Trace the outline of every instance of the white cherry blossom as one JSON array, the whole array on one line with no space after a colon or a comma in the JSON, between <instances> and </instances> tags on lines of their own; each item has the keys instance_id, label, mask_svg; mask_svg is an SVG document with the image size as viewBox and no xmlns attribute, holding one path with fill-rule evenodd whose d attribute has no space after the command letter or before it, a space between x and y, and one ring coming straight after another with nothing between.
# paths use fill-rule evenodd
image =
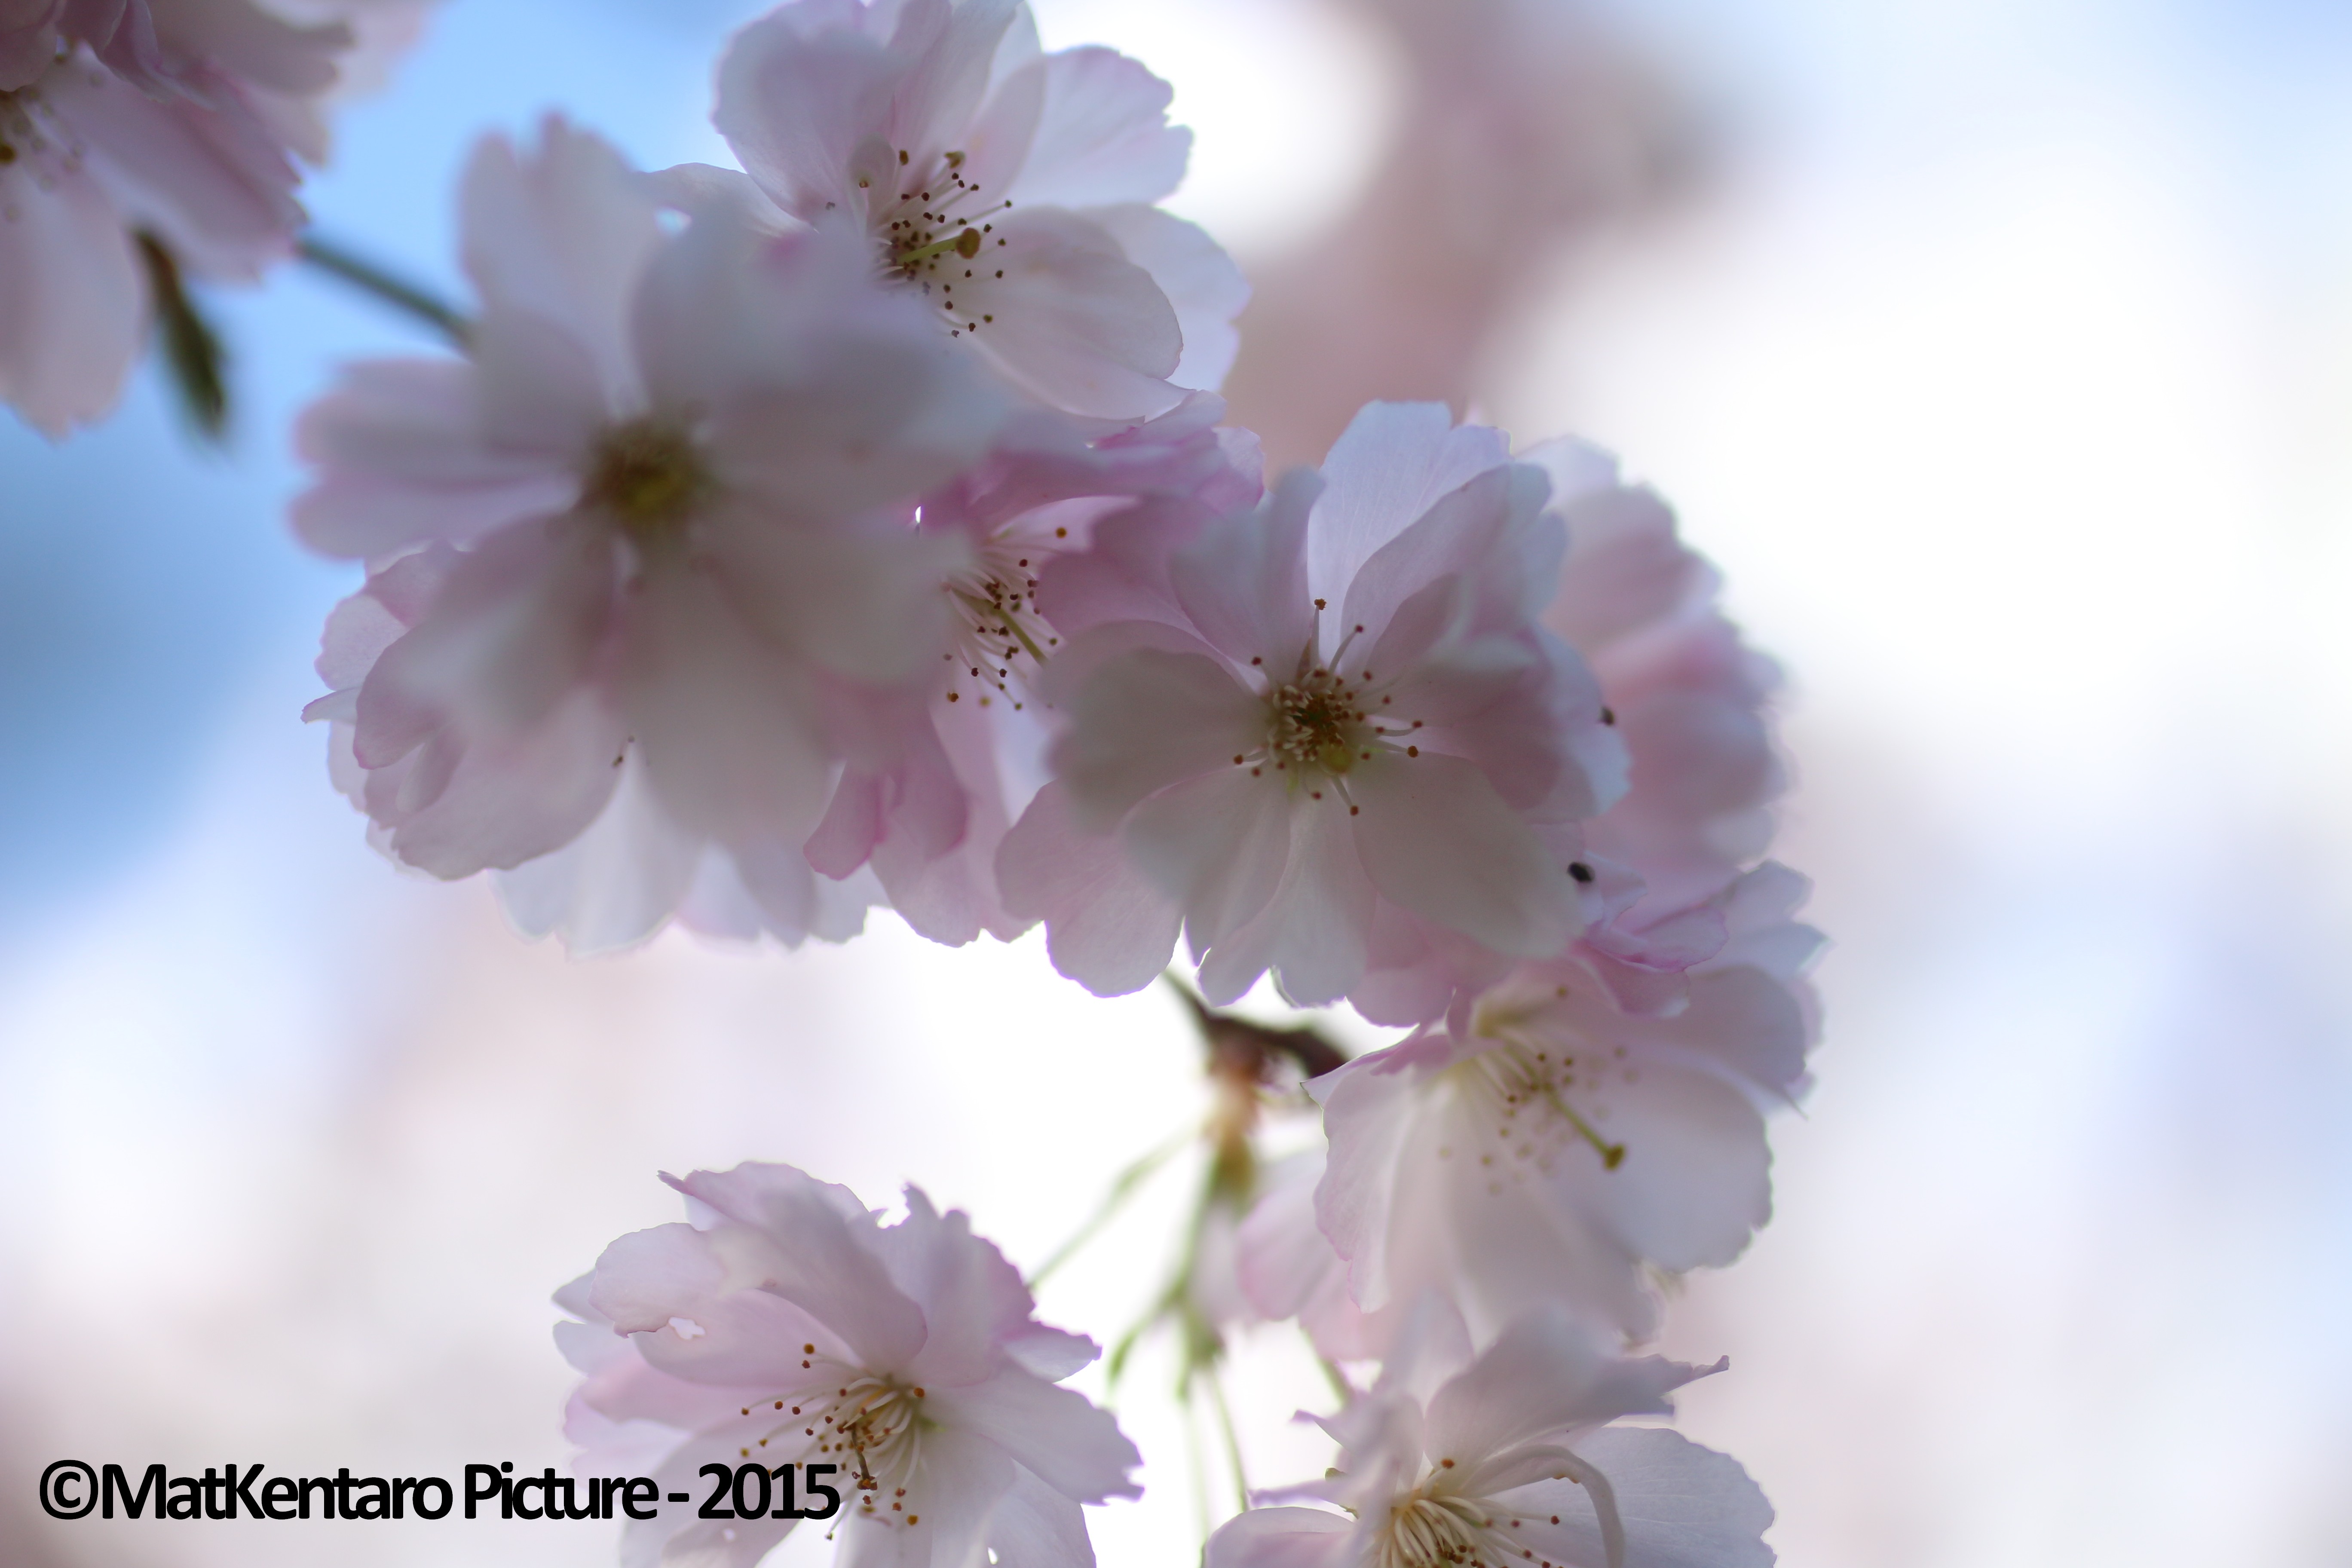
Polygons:
<instances>
[{"instance_id":1,"label":"white cherry blossom","mask_svg":"<svg viewBox=\"0 0 2352 1568\"><path fill-rule=\"evenodd\" d=\"M1288 475L1258 509L1187 530L1112 517L1097 527L1093 549L1046 572L1039 603L1067 640L1045 675L1062 725L1050 757L1055 773L1007 838L998 866L1009 905L1045 920L1055 965L1099 994L1135 990L1163 968L1181 927L1211 1001L1229 1002L1271 968L1292 1001L1318 1005L1351 993L1371 965L1418 952L1433 931L1487 956L1495 966L1560 952L1590 917L1578 826L1616 795L1622 758L1583 666L1534 621L1555 577L1560 541L1539 470L1510 463L1499 432L1454 425L1441 405L1372 405L1334 448L1322 473Z\"/></svg>"},{"instance_id":2,"label":"white cherry blossom","mask_svg":"<svg viewBox=\"0 0 2352 1568\"><path fill-rule=\"evenodd\" d=\"M397 858L444 878L503 869L517 920L589 951L642 939L683 904L722 930L846 935L872 889L817 878L802 852L842 764L844 718L931 677L950 630L938 584L963 558L958 540L920 537L907 521L915 498L981 454L1001 418L997 397L935 335L912 302L875 289L855 247L814 231L779 237L716 205L667 235L651 195L605 143L551 121L529 156L493 137L478 151L466 181L466 258L483 301L467 358L362 363L303 418L299 440L320 477L294 508L297 529L316 548L372 562L371 582L331 623L320 668L335 690L310 710L336 725L337 774Z\"/></svg>"},{"instance_id":3,"label":"white cherry blossom","mask_svg":"<svg viewBox=\"0 0 2352 1568\"><path fill-rule=\"evenodd\" d=\"M1171 89L1134 62L1099 47L1041 55L1027 6L1016 0L795 0L743 29L719 65L716 121L758 188L787 220L846 223L866 237L877 273L922 298L946 335L968 346L1024 395L1073 414L1119 422L1154 416L1221 382L1238 345L1233 323L1248 294L1237 268L1200 229L1156 207L1183 176L1191 133L1165 123Z\"/></svg>"},{"instance_id":4,"label":"white cherry blossom","mask_svg":"<svg viewBox=\"0 0 2352 1568\"><path fill-rule=\"evenodd\" d=\"M1209 1541L1204 1568L1767 1568L1775 1556L1760 1537L1773 1517L1769 1504L1737 1463L1662 1428L1617 1425L1622 1416L1667 1415L1672 1390L1712 1371L1654 1358L1612 1357L1562 1313L1541 1310L1517 1321L1473 1361L1458 1325L1438 1311L1420 1310L1376 1387L1323 1424L1342 1447L1329 1477L1277 1493L1337 1507L1261 1506L1227 1521Z\"/></svg>"},{"instance_id":5,"label":"white cherry blossom","mask_svg":"<svg viewBox=\"0 0 2352 1568\"><path fill-rule=\"evenodd\" d=\"M1094 1560L1079 1505L1139 1494L1127 1475L1140 1460L1110 1415L1057 1384L1097 1354L1090 1341L1038 1324L1018 1272L955 1211L942 1215L911 1186L903 1220L885 1226L849 1192L780 1164L664 1179L687 1196L692 1221L625 1236L557 1300L580 1321L559 1326L559 1343L585 1377L567 1423L592 1473L652 1473L664 1491L695 1489L701 1465L829 1463L839 1466L841 1554L845 1563L953 1565L999 1560L1030 1568L1089 1568ZM626 1529L624 1568L750 1568L794 1525L772 1517L719 1523L676 1508Z\"/></svg>"},{"instance_id":6,"label":"white cherry blossom","mask_svg":"<svg viewBox=\"0 0 2352 1568\"><path fill-rule=\"evenodd\" d=\"M1311 1086L1324 1108L1329 1158L1309 1203L1299 1183L1268 1195L1243 1228L1244 1278L1258 1308L1275 1317L1296 1315L1328 1353L1346 1359L1379 1354L1401 1304L1431 1290L1451 1300L1482 1342L1528 1308L1556 1303L1598 1329L1643 1339L1658 1326L1654 1275L1730 1264L1770 1212L1765 1114L1803 1090L1805 1054L1816 1033L1811 996L1801 974L1820 937L1790 917L1806 890L1801 878L1769 865L1746 877L1726 906L1732 938L1717 955L1690 970L1683 1005L1658 1016L1625 1012L1588 966L1572 956L1521 966L1479 998L1457 1032L1430 1032L1352 1061Z\"/></svg>"}]
</instances>

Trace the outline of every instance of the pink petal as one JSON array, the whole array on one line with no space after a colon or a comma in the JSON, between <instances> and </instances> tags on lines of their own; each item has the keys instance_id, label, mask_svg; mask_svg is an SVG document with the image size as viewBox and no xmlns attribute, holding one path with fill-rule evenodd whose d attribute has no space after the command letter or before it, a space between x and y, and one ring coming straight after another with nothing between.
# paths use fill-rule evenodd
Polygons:
<instances>
[{"instance_id":1,"label":"pink petal","mask_svg":"<svg viewBox=\"0 0 2352 1568\"><path fill-rule=\"evenodd\" d=\"M45 184L22 162L0 172L0 205L10 215L0 227L0 395L35 426L53 437L109 413L119 396L123 380L143 341L146 294L118 213L93 179L71 172Z\"/></svg>"},{"instance_id":2,"label":"pink petal","mask_svg":"<svg viewBox=\"0 0 2352 1568\"><path fill-rule=\"evenodd\" d=\"M1150 274L1174 310L1182 342L1182 357L1169 379L1181 387L1213 390L1223 384L1239 349L1236 319L1249 301L1251 289L1239 267L1202 229L1158 208L1136 204L1091 210L1086 215L1117 239L1128 258Z\"/></svg>"},{"instance_id":3,"label":"pink petal","mask_svg":"<svg viewBox=\"0 0 2352 1568\"><path fill-rule=\"evenodd\" d=\"M970 269L975 276L951 285L951 319L1013 384L1048 405L1097 418L1141 419L1174 407L1183 394L1168 382L1181 360L1183 339L1175 310L1150 272L1129 259L1116 238L1078 214L1043 206L1020 208L1001 220Z\"/></svg>"},{"instance_id":4,"label":"pink petal","mask_svg":"<svg viewBox=\"0 0 2352 1568\"><path fill-rule=\"evenodd\" d=\"M1349 774L1350 791L1362 811L1354 834L1366 870L1383 896L1422 917L1503 952L1533 957L1558 952L1575 934L1580 922L1573 881L1564 866L1554 866L1528 826L1499 798L1478 768L1458 758L1427 752L1416 759L1381 753Z\"/></svg>"},{"instance_id":5,"label":"pink petal","mask_svg":"<svg viewBox=\"0 0 2352 1568\"><path fill-rule=\"evenodd\" d=\"M1003 842L996 868L1006 905L1014 914L1048 922L1048 952L1056 970L1099 995L1125 994L1154 981L1170 959L1182 918L1179 907L1133 869L1115 837L1085 833L1077 827L1065 784L1055 781L1043 787Z\"/></svg>"},{"instance_id":6,"label":"pink petal","mask_svg":"<svg viewBox=\"0 0 2352 1568\"><path fill-rule=\"evenodd\" d=\"M1057 52L1026 68L1044 77L1043 109L1025 159L1008 194L1024 205L1036 204L1077 208L1157 202L1173 192L1184 174L1192 138L1188 129L1168 126L1166 112L1173 89L1139 63L1106 47L1084 47Z\"/></svg>"}]
</instances>

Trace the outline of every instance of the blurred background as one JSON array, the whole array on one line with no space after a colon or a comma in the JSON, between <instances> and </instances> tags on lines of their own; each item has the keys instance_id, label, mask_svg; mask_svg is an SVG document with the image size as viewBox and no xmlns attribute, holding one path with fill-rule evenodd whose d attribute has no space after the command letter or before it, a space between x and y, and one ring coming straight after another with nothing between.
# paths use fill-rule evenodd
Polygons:
<instances>
[{"instance_id":1,"label":"blurred background","mask_svg":"<svg viewBox=\"0 0 2352 1568\"><path fill-rule=\"evenodd\" d=\"M1621 451L1725 570L1732 613L1790 671L1783 721L1796 772L1779 853L1816 878L1828 1021L1813 1096L1778 1127L1778 1217L1738 1268L1688 1282L1667 1348L1733 1366L1685 1395L1685 1430L1739 1456L1776 1501L1781 1560L1811 1568L2352 1563L2352 10L2310 0L1035 0L1047 44L1113 43L1171 79L1197 153L1177 207L1223 237L1259 284L1232 397L1282 460L1311 460L1365 396L1444 396L1530 441L1571 429ZM1200 1049L1170 997L1097 1003L1050 973L1040 943L933 949L886 917L845 949L729 950L673 934L640 954L582 964L509 933L487 888L404 877L368 850L299 715L323 612L354 580L289 540L288 420L348 356L428 347L406 322L293 269L259 292L209 297L234 346L238 427L226 453L192 439L151 377L108 426L58 447L0 426L0 1561L51 1568L606 1564L605 1524L50 1524L31 1502L49 1458L456 1476L468 1461L564 1462L550 1294L620 1232L677 1217L655 1172L782 1158L885 1200L912 1179L1033 1267L1083 1220L1116 1169L1201 1115ZM747 0L450 0L388 91L351 110L310 205L325 231L455 292L450 184L473 136L562 107L652 165L725 154L705 121L709 67ZM1092 1519L1107 1565L1192 1562L1202 1505L1164 1348L1146 1352L1118 1401L1152 1490ZM1190 1173L1177 1169L1043 1292L1045 1316L1108 1342L1151 1294ZM1243 1344L1231 1376L1255 1484L1302 1479L1325 1458L1286 1416L1322 1390L1282 1330ZM823 1562L814 1531L777 1561Z\"/></svg>"}]
</instances>

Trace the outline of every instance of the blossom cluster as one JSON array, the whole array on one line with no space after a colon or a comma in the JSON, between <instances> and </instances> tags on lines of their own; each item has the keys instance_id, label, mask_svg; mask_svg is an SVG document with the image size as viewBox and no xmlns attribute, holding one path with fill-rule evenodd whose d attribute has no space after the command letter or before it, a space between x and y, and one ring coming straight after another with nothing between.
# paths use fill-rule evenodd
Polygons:
<instances>
[{"instance_id":1,"label":"blossom cluster","mask_svg":"<svg viewBox=\"0 0 2352 1568\"><path fill-rule=\"evenodd\" d=\"M322 659L337 775L394 858L445 878L491 870L518 924L589 952L639 942L674 917L711 932L843 939L881 904L940 942L1043 928L1052 963L1100 995L1139 990L1183 952L1212 1005L1270 982L1294 1005L1346 1003L1409 1036L1315 1079L1327 1146L1262 1184L1230 1238L1232 1315L1295 1320L1329 1362L1377 1372L1325 1425L1341 1452L1330 1478L1264 1498L1210 1541L1213 1566L1759 1564L1770 1510L1737 1465L1654 1425L1675 1386L1710 1371L1633 1354L1660 1327L1661 1279L1733 1260L1769 1213L1766 1114L1802 1091L1813 1026L1801 878L1763 858L1780 776L1765 718L1774 672L1743 646L1664 503L1579 442L1524 449L1432 404L1366 406L1317 468L1272 479L1216 396L1246 289L1213 243L1159 208L1186 161L1162 83L1105 49L1043 54L1019 5L800 0L743 30L719 66L716 119L742 167L635 172L593 135L551 120L533 148L486 141L466 181L466 258L480 310L464 358L359 365L301 426L318 479L295 513L312 545L367 562L368 584L335 615ZM1034 1323L1019 1275L917 1191L895 1226L788 1166L686 1178L693 1223L625 1238L565 1295L564 1348L587 1377L570 1418L591 1469L846 1453L858 1492L843 1548L856 1559L1091 1563L1079 1506L1130 1493L1135 1454L1102 1413L1055 1385L1092 1347ZM634 1526L627 1563L752 1564L790 1524L730 1533Z\"/></svg>"},{"instance_id":2,"label":"blossom cluster","mask_svg":"<svg viewBox=\"0 0 2352 1568\"><path fill-rule=\"evenodd\" d=\"M461 182L463 262L476 298L454 353L352 364L296 431L313 479L292 510L302 540L365 571L327 625L320 663L333 777L394 860L445 879L490 872L516 924L588 953L640 943L673 921L723 936L846 940L878 906L943 944L1042 929L1051 963L1097 995L1139 991L1183 953L1208 1016L1259 986L1407 1032L1387 1047L1313 1071L1323 1144L1233 1192L1219 1315L1297 1322L1326 1362L1361 1375L1323 1426L1339 1449L1328 1477L1262 1498L1208 1542L1210 1568L1734 1568L1768 1562L1769 1507L1738 1465L1651 1423L1702 1369L1637 1353L1660 1330L1663 1280L1735 1259L1769 1213L1767 1114L1802 1093L1815 1026L1802 879L1765 858L1780 777L1767 719L1774 671L1745 647L1663 501L1574 440L1525 448L1433 403L1364 406L1316 468L1273 477L1219 398L1248 289L1213 240L1164 209L1190 152L1164 82L1108 48L1045 52L1022 0L793 0L737 33L718 66L714 121L740 165L645 170L566 119L479 142ZM585 1377L569 1419L589 1468L683 1485L707 1462L833 1460L856 1492L841 1529L851 1563L1090 1564L1083 1506L1135 1494L1139 1457L1109 1415L1062 1384L1095 1347L1035 1321L1030 1288L997 1250L913 1188L896 1223L789 1165L675 1179L690 1221L624 1237L563 1294L562 1347ZM368 0L320 0L307 20L249 0L0 0L0 394L46 429L94 416L114 395L142 320L142 247L207 276L247 276L294 242L296 174ZM792 1520L633 1523L625 1563L751 1568Z\"/></svg>"}]
</instances>

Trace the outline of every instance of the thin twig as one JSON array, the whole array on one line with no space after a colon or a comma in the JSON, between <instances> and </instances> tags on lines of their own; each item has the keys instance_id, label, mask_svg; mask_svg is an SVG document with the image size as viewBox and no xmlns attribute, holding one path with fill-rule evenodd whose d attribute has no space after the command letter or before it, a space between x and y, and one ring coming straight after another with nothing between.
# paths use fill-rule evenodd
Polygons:
<instances>
[{"instance_id":1,"label":"thin twig","mask_svg":"<svg viewBox=\"0 0 2352 1568\"><path fill-rule=\"evenodd\" d=\"M301 237L297 251L302 260L433 328L455 346L464 348L470 339L473 323L465 314L427 289L401 278L354 251L310 232Z\"/></svg>"}]
</instances>

